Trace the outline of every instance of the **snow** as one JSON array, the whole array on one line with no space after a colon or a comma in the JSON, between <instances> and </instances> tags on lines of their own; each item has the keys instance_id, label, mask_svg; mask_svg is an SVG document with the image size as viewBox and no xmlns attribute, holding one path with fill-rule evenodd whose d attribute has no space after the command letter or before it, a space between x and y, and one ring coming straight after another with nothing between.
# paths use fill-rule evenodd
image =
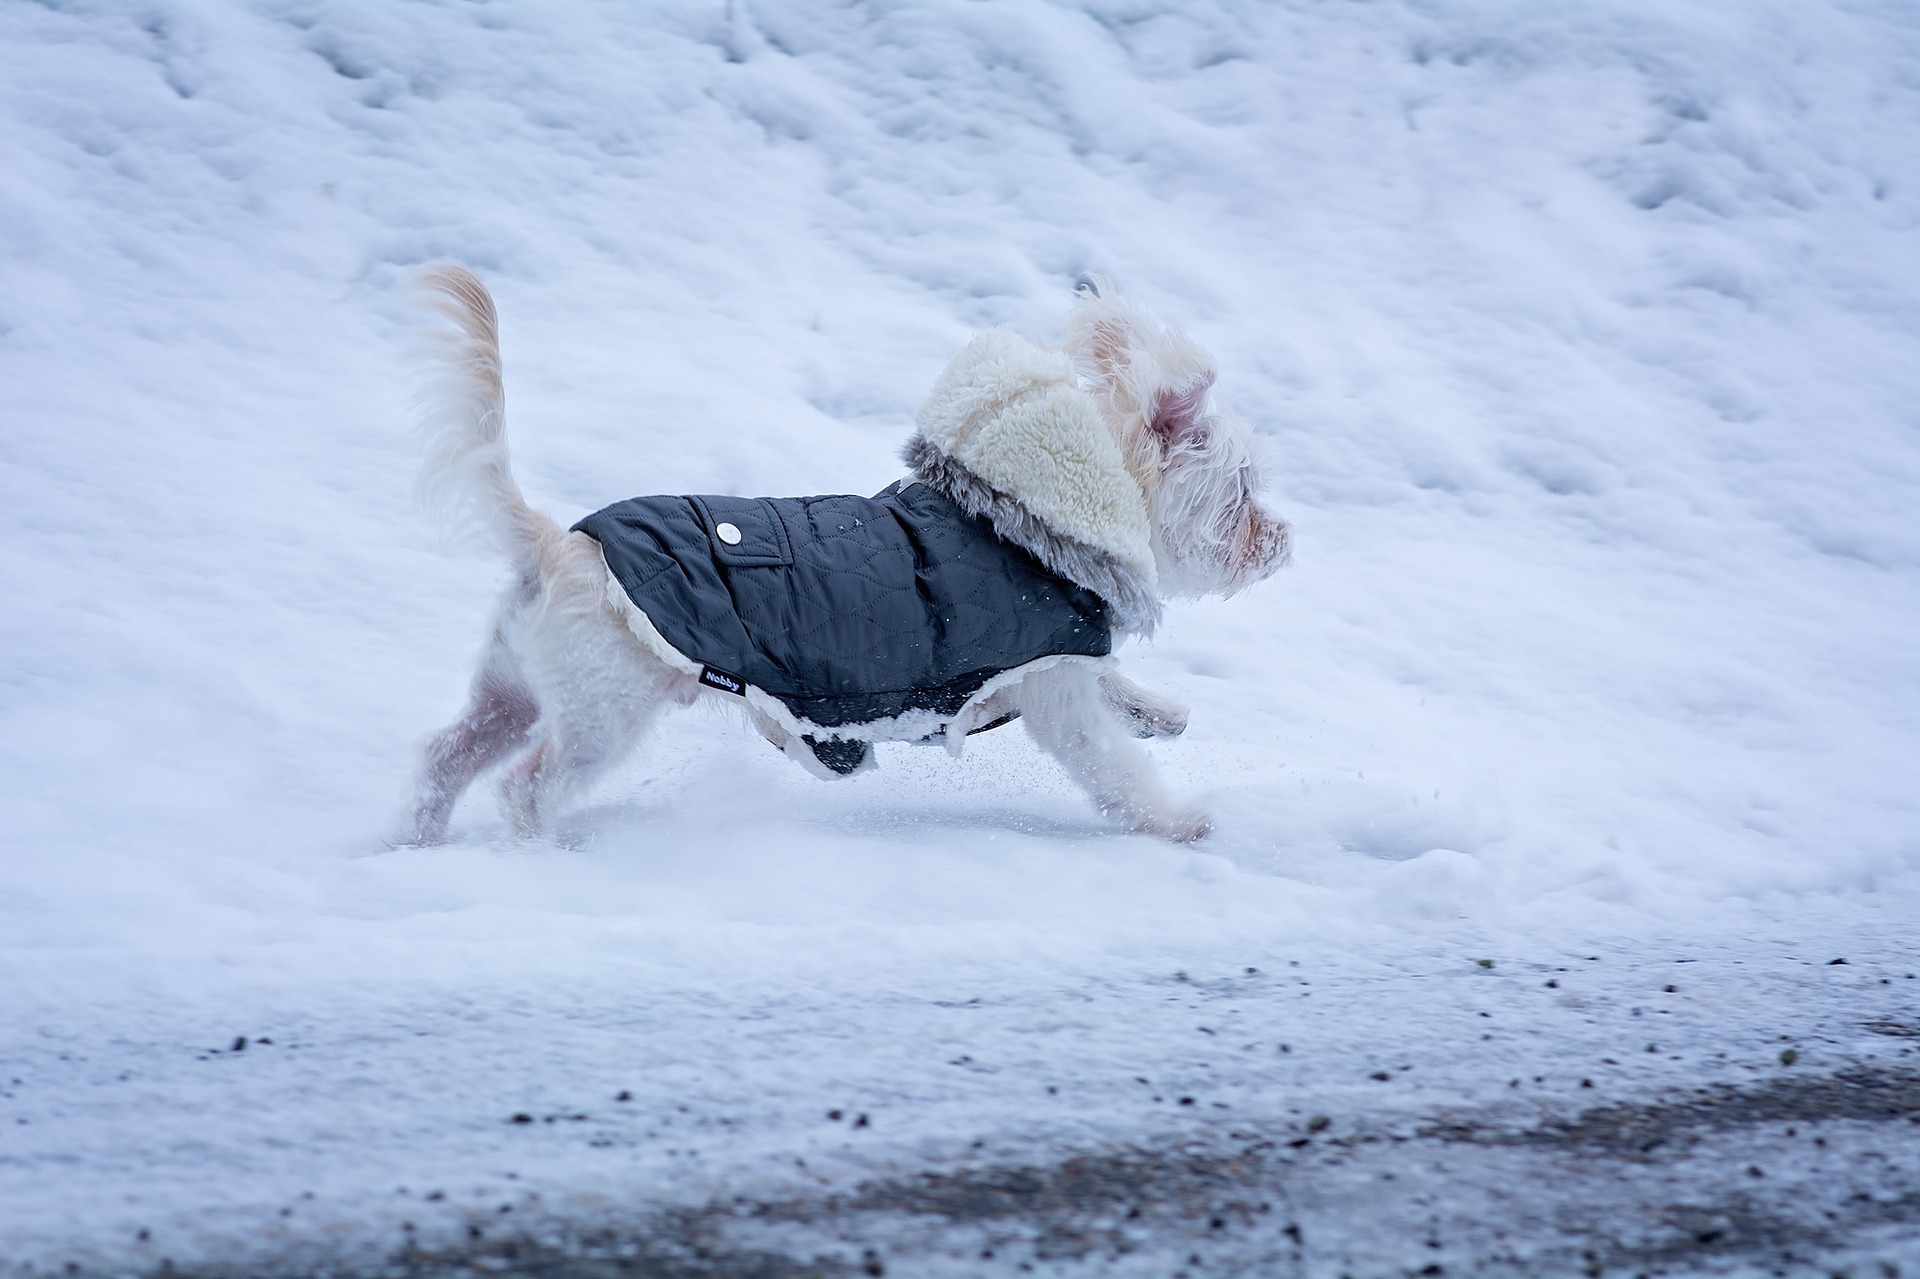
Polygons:
<instances>
[{"instance_id":1,"label":"snow","mask_svg":"<svg viewBox=\"0 0 1920 1279\"><path fill-rule=\"evenodd\" d=\"M1898 0L1279 3L586 4L32 3L0 3L0 591L0 795L0 1273L389 1250L401 1219L448 1232L511 1174L559 1222L793 1177L796 1157L841 1180L966 1149L1058 1148L1207 1119L1140 1098L1132 1078L1207 1077L1237 1113L1384 1105L1365 1074L1391 1056L1454 1102L1507 1084L1483 1059L1474 992L1501 990L1511 1053L1568 1087L1679 957L1713 964L1718 997L1691 1007L1677 1051L1595 1082L1624 1091L1772 1062L1780 1035L1836 1034L1919 942L1918 441L1920 24ZM822 785L722 718L683 716L546 843L508 839L485 793L462 806L450 847L386 852L381 842L416 747L457 706L501 568L444 542L415 504L406 411L416 266L443 257L473 265L500 299L517 474L535 502L567 519L637 492L873 492L891 480L917 398L975 329L1048 334L1081 270L1101 270L1216 351L1223 396L1258 428L1298 563L1240 599L1181 606L1126 670L1192 704L1193 729L1154 755L1219 821L1197 852L1115 834L1015 730L975 739L964 758L883 745L877 772ZM1238 985L1258 1050L1198 1058L1175 971ZM1585 1012L1520 996L1513 966L1580 969Z\"/></svg>"}]
</instances>

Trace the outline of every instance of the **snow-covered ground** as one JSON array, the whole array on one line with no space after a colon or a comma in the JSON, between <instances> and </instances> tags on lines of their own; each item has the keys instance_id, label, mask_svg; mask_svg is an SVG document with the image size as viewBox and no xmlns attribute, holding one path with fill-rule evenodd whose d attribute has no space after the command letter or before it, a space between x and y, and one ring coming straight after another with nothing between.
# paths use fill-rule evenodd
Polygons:
<instances>
[{"instance_id":1,"label":"snow-covered ground","mask_svg":"<svg viewBox=\"0 0 1920 1279\"><path fill-rule=\"evenodd\" d=\"M1064 1154L1383 1133L1468 1112L1482 1128L1726 1087L1894 1068L1920 1026L1920 601L1920 20L1906 0L1381 0L806 3L801 0L421 4L0 1L0 1057L0 1273L371 1265L403 1246L629 1229L733 1196L793 1203L931 1169L1053 1167ZM822 785L725 720L683 717L545 844L509 840L485 793L462 807L450 847L386 852L381 842L418 742L456 709L501 568L444 543L415 505L406 409L414 268L441 257L472 264L501 300L517 472L533 500L566 519L637 492L872 492L891 480L917 398L974 329L1049 333L1079 271L1102 270L1217 352L1224 398L1258 426L1299 545L1295 567L1240 599L1181 607L1126 669L1194 706L1192 731L1153 752L1219 819L1197 850L1114 834L1016 729L976 739L964 757L882 746L879 771ZM1517 1194L1561 1229L1600 1183L1461 1157L1413 1190L1321 1178L1311 1228L1200 1261L1272 1274L1488 1266L1502 1244L1434 1223L1503 1220L1478 1194ZM1920 1172L1870 1124L1794 1174L1893 1206L1825 1249L1920 1260ZM953 1240L858 1229L778 1246L859 1272L870 1245L908 1274ZM1676 1225L1620 1209L1590 1230L1644 1261ZM1025 1264L1072 1269L1107 1253L1021 1246Z\"/></svg>"}]
</instances>

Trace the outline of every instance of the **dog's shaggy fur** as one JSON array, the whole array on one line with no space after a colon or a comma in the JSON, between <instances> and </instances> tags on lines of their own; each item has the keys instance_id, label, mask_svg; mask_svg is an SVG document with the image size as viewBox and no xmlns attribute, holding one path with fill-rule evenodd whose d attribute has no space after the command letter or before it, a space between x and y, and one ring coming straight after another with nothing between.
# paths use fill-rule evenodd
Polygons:
<instances>
[{"instance_id":1,"label":"dog's shaggy fur","mask_svg":"<svg viewBox=\"0 0 1920 1279\"><path fill-rule=\"evenodd\" d=\"M1053 571L1105 599L1116 634L1147 634L1159 620L1162 597L1235 593L1287 562L1289 526L1262 509L1246 428L1209 404L1216 373L1207 354L1177 332L1161 329L1097 279L1087 279L1068 321L1064 349L1041 349L1003 332L982 334L949 366L927 399L904 457L917 476ZM443 839L457 798L481 772L509 762L502 793L510 822L521 833L537 833L596 776L624 756L666 710L715 694L698 683L700 665L667 644L610 573L597 541L565 529L527 504L509 470L495 307L483 284L465 268L444 265L422 279L432 306L446 320L420 419L427 450L422 488L450 515L470 515L487 531L514 569L464 714L427 746L399 841L428 844ZM1187 715L1119 675L1106 658L1043 658L991 680L957 713L930 724L923 715L834 731L798 721L782 704L751 689L743 704L763 736L818 773L804 735L944 739L956 752L968 731L1015 715L1104 811L1139 831L1185 842L1210 829L1207 816L1170 798L1134 738L1178 735Z\"/></svg>"}]
</instances>

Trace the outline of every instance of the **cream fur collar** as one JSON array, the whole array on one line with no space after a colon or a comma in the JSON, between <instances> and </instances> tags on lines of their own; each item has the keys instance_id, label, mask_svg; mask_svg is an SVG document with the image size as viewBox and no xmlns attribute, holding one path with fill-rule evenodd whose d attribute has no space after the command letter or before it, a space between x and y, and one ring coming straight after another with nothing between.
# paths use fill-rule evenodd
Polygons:
<instances>
[{"instance_id":1,"label":"cream fur collar","mask_svg":"<svg viewBox=\"0 0 1920 1279\"><path fill-rule=\"evenodd\" d=\"M1070 358L1000 330L978 334L943 372L917 414L918 431L903 452L917 478L940 491L973 516L986 518L1001 537L1028 551L1053 572L1103 597L1117 629L1146 634L1158 622L1160 607L1146 501L1090 396L1080 389Z\"/></svg>"}]
</instances>

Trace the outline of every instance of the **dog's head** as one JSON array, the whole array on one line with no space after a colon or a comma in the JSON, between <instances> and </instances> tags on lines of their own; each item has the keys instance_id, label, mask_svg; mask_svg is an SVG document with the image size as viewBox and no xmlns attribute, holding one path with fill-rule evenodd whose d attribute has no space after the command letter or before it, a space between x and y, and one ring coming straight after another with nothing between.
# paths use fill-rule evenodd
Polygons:
<instances>
[{"instance_id":1,"label":"dog's head","mask_svg":"<svg viewBox=\"0 0 1920 1279\"><path fill-rule=\"evenodd\" d=\"M1083 277L1067 326L1066 347L1146 499L1158 575L1163 593L1179 596L1230 595L1272 574L1290 559L1290 525L1260 505L1262 476L1246 424L1211 403L1216 372L1210 355L1177 330L1161 328L1098 277Z\"/></svg>"}]
</instances>

